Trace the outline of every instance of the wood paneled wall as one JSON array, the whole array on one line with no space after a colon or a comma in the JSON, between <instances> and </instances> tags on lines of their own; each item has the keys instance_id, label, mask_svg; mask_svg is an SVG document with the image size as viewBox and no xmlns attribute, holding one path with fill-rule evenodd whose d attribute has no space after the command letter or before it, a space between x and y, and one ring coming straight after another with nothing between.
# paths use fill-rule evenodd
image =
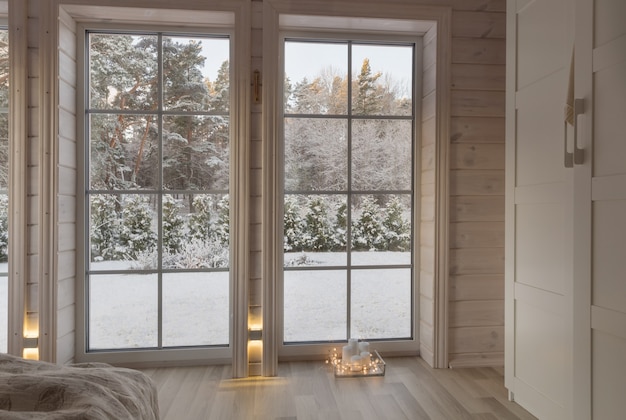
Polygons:
<instances>
[{"instance_id":1,"label":"wood paneled wall","mask_svg":"<svg viewBox=\"0 0 626 420\"><path fill-rule=\"evenodd\" d=\"M505 1L476 1L454 1L452 32L450 178L449 333L448 337L449 363L452 367L474 365L503 365L504 352L504 152L505 76Z\"/></svg>"},{"instance_id":2,"label":"wood paneled wall","mask_svg":"<svg viewBox=\"0 0 626 420\"><path fill-rule=\"evenodd\" d=\"M449 6L453 8L452 41L450 147L450 216L449 363L454 366L473 364L501 364L503 355L504 185L504 128L505 0L406 0L412 4ZM29 87L31 92L28 173L27 256L31 269L27 276L26 323L35 326L39 323L39 282L38 261L43 244L38 244L39 230L40 159L37 92L39 84L38 0L29 0L29 29L27 34L29 49ZM261 104L251 101L250 181L250 306L258 309L262 304L262 270L263 264L261 182L262 177ZM57 299L59 338L58 345L60 362L70 359L69 346L73 339L73 283L74 273L65 269L72 266L73 244L69 240L60 245ZM433 173L429 172L429 156L434 156L429 136L435 129L432 121L424 114L422 125L422 175L421 230L422 260L429 261L431 228L434 205ZM422 300L420 338L423 343L432 342L432 308L428 308L428 299L433 287L428 265L422 265L420 299ZM262 1L254 0L253 4L252 33L252 69L262 70ZM66 179L77 175L71 161L59 161L59 178ZM58 235L70 239L76 226L71 218L57 221L64 223ZM72 133L59 138L60 146L69 153L72 149ZM424 102L428 102L429 74L425 65ZM62 118L72 117L69 101L61 108ZM62 52L62 65L71 64L72 57ZM71 93L72 81L65 79L60 81ZM63 198L71 202L72 193L68 190ZM64 77L73 77L63 70ZM428 350L425 346L422 353L426 356ZM61 153L60 157L73 156Z\"/></svg>"},{"instance_id":3,"label":"wood paneled wall","mask_svg":"<svg viewBox=\"0 0 626 420\"><path fill-rule=\"evenodd\" d=\"M437 42L437 29L434 25L424 37L423 44L421 116L420 181L420 224L419 228L420 236L419 241L420 267L419 277L420 281L418 305L420 309L419 322L419 332L420 354L429 365L433 366L435 362L435 315L434 311L435 285L435 251L436 243L435 220L436 211L435 182L435 153L437 133L435 109L437 56L436 52Z\"/></svg>"},{"instance_id":4,"label":"wood paneled wall","mask_svg":"<svg viewBox=\"0 0 626 420\"><path fill-rule=\"evenodd\" d=\"M58 323L56 360L60 363L66 363L74 360L76 333L76 298L75 300L77 249L76 243L77 199L77 148L76 115L77 59L76 22L61 8L59 24L59 101L58 116L59 120L58 149L59 208L58 236L57 317Z\"/></svg>"}]
</instances>

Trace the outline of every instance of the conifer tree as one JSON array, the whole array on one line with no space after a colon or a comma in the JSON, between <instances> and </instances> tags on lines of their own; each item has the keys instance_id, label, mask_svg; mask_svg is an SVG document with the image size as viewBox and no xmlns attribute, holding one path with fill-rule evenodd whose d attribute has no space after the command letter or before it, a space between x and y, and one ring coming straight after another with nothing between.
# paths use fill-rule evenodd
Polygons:
<instances>
[{"instance_id":1,"label":"conifer tree","mask_svg":"<svg viewBox=\"0 0 626 420\"><path fill-rule=\"evenodd\" d=\"M332 238L333 234L332 225L329 220L328 213L328 207L326 202L322 197L314 196L309 199L307 212L305 216L306 229L304 236L304 246L305 250L316 251L329 251L332 247L333 240Z\"/></svg>"},{"instance_id":2,"label":"conifer tree","mask_svg":"<svg viewBox=\"0 0 626 420\"><path fill-rule=\"evenodd\" d=\"M175 253L179 251L184 238L184 233L183 228L185 222L179 211L182 206L182 204L171 195L169 194L163 196L163 208L162 212L163 224L163 252Z\"/></svg>"},{"instance_id":3,"label":"conifer tree","mask_svg":"<svg viewBox=\"0 0 626 420\"><path fill-rule=\"evenodd\" d=\"M291 195L285 196L284 209L284 241L283 245L286 252L290 252L301 251L303 247L302 239L304 224L303 220L300 215L300 209L296 199Z\"/></svg>"},{"instance_id":4,"label":"conifer tree","mask_svg":"<svg viewBox=\"0 0 626 420\"><path fill-rule=\"evenodd\" d=\"M115 260L119 255L118 243L119 235L119 220L117 210L117 198L113 195L98 194L91 197L90 229L91 249L91 260Z\"/></svg>"},{"instance_id":5,"label":"conifer tree","mask_svg":"<svg viewBox=\"0 0 626 420\"><path fill-rule=\"evenodd\" d=\"M7 262L8 258L8 196L5 194L0 194L0 262Z\"/></svg>"},{"instance_id":6,"label":"conifer tree","mask_svg":"<svg viewBox=\"0 0 626 420\"><path fill-rule=\"evenodd\" d=\"M380 207L370 195L363 198L360 208L360 214L353 224L352 232L353 240L352 245L354 250L379 250L384 247L384 237L382 221L380 215Z\"/></svg>"},{"instance_id":7,"label":"conifer tree","mask_svg":"<svg viewBox=\"0 0 626 420\"><path fill-rule=\"evenodd\" d=\"M229 195L224 195L217 203L217 219L215 223L213 228L214 234L219 243L223 245L227 248L229 244L230 219L229 204Z\"/></svg>"},{"instance_id":8,"label":"conifer tree","mask_svg":"<svg viewBox=\"0 0 626 420\"><path fill-rule=\"evenodd\" d=\"M155 249L157 242L157 235L152 229L153 218L155 213L150 207L148 200L145 196L139 195L129 195L123 200L122 219L119 240L120 250L127 258L134 259L142 252L147 251L149 252Z\"/></svg>"},{"instance_id":9,"label":"conifer tree","mask_svg":"<svg viewBox=\"0 0 626 420\"><path fill-rule=\"evenodd\" d=\"M380 97L376 83L378 79L383 75L379 72L372 74L370 63L368 58L364 58L361 69L356 81L356 95L353 94L354 97L353 110L355 114L366 115L376 114L380 107Z\"/></svg>"},{"instance_id":10,"label":"conifer tree","mask_svg":"<svg viewBox=\"0 0 626 420\"><path fill-rule=\"evenodd\" d=\"M385 208L385 216L383 222L384 232L386 244L385 248L391 251L406 251L410 250L410 225L403 217L403 208L401 202L397 197L393 197L387 204Z\"/></svg>"},{"instance_id":11,"label":"conifer tree","mask_svg":"<svg viewBox=\"0 0 626 420\"><path fill-rule=\"evenodd\" d=\"M213 201L209 195L196 195L193 199L193 212L189 219L189 234L192 239L197 239L203 241L208 241L211 235L212 228L211 227L211 212L213 204Z\"/></svg>"}]
</instances>

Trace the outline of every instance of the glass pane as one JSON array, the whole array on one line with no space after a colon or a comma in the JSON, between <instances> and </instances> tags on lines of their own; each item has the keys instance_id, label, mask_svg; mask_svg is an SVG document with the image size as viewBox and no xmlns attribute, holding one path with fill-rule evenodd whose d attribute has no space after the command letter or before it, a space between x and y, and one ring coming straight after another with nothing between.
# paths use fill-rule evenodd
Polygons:
<instances>
[{"instance_id":1,"label":"glass pane","mask_svg":"<svg viewBox=\"0 0 626 420\"><path fill-rule=\"evenodd\" d=\"M346 282L346 272L342 270L320 270L316 271L285 271L284 276L284 342L325 341L346 340L347 329L346 306L347 291Z\"/></svg>"},{"instance_id":2,"label":"glass pane","mask_svg":"<svg viewBox=\"0 0 626 420\"><path fill-rule=\"evenodd\" d=\"M353 189L362 191L399 190L411 190L412 166L412 122L403 120L354 120L353 125L352 159Z\"/></svg>"},{"instance_id":3,"label":"glass pane","mask_svg":"<svg viewBox=\"0 0 626 420\"><path fill-rule=\"evenodd\" d=\"M0 275L8 273L8 269L6 265L8 262L9 240L9 198L6 193L0 192Z\"/></svg>"},{"instance_id":4,"label":"glass pane","mask_svg":"<svg viewBox=\"0 0 626 420\"><path fill-rule=\"evenodd\" d=\"M346 43L301 42L287 41L285 45L285 112L300 114L340 114L345 115L347 111L347 95L348 89L347 66L348 49Z\"/></svg>"},{"instance_id":5,"label":"glass pane","mask_svg":"<svg viewBox=\"0 0 626 420\"><path fill-rule=\"evenodd\" d=\"M137 274L116 274L112 275L90 275L89 292L89 350L152 347L158 346L158 283L156 274L147 275Z\"/></svg>"},{"instance_id":6,"label":"glass pane","mask_svg":"<svg viewBox=\"0 0 626 420\"><path fill-rule=\"evenodd\" d=\"M8 114L0 113L0 191L7 191L9 184L9 152L8 129L9 125L8 120Z\"/></svg>"},{"instance_id":7,"label":"glass pane","mask_svg":"<svg viewBox=\"0 0 626 420\"><path fill-rule=\"evenodd\" d=\"M0 33L0 353L6 353L8 348L8 239L9 202L7 193L9 184L9 125L8 118L9 96L9 48L8 31L4 28Z\"/></svg>"},{"instance_id":8,"label":"glass pane","mask_svg":"<svg viewBox=\"0 0 626 420\"><path fill-rule=\"evenodd\" d=\"M411 338L412 315L411 294L411 269L386 269L384 270L353 270L351 286L351 329L352 337L363 339L402 338Z\"/></svg>"},{"instance_id":9,"label":"glass pane","mask_svg":"<svg viewBox=\"0 0 626 420\"><path fill-rule=\"evenodd\" d=\"M152 110L157 108L157 69L157 37L151 35L105 34L89 34L89 61L90 65L89 84L90 107L96 109Z\"/></svg>"},{"instance_id":10,"label":"glass pane","mask_svg":"<svg viewBox=\"0 0 626 420\"><path fill-rule=\"evenodd\" d=\"M157 197L153 195L130 195L98 194L89 196L90 208L90 224L89 228L90 240L90 267L92 271L140 269L153 269L157 267L157 233L156 229L158 217L156 210Z\"/></svg>"},{"instance_id":11,"label":"glass pane","mask_svg":"<svg viewBox=\"0 0 626 420\"><path fill-rule=\"evenodd\" d=\"M286 195L284 211L284 266L342 266L346 265L347 217L347 197L343 195Z\"/></svg>"},{"instance_id":12,"label":"glass pane","mask_svg":"<svg viewBox=\"0 0 626 420\"><path fill-rule=\"evenodd\" d=\"M354 76L352 92L352 112L356 115L402 115L407 116L412 115L412 86L413 64L413 50L412 46L354 45L352 49L352 69Z\"/></svg>"},{"instance_id":13,"label":"glass pane","mask_svg":"<svg viewBox=\"0 0 626 420\"><path fill-rule=\"evenodd\" d=\"M183 111L214 111L227 113L229 109L229 39L175 37L165 36L163 40L164 109Z\"/></svg>"},{"instance_id":14,"label":"glass pane","mask_svg":"<svg viewBox=\"0 0 626 420\"><path fill-rule=\"evenodd\" d=\"M0 274L0 353L7 353L8 325L8 278L6 275ZM6 262L0 262L0 273L6 273L8 268Z\"/></svg>"},{"instance_id":15,"label":"glass pane","mask_svg":"<svg viewBox=\"0 0 626 420\"><path fill-rule=\"evenodd\" d=\"M2 29L0 32L0 108L9 108L9 35L8 30Z\"/></svg>"},{"instance_id":16,"label":"glass pane","mask_svg":"<svg viewBox=\"0 0 626 420\"><path fill-rule=\"evenodd\" d=\"M164 274L163 279L163 346L220 345L227 345L229 341L229 272L197 273L178 273Z\"/></svg>"},{"instance_id":17,"label":"glass pane","mask_svg":"<svg viewBox=\"0 0 626 420\"><path fill-rule=\"evenodd\" d=\"M190 116L168 116L163 118L163 180L164 188L169 189L185 190L216 189L227 190L229 181L229 118L220 116Z\"/></svg>"},{"instance_id":18,"label":"glass pane","mask_svg":"<svg viewBox=\"0 0 626 420\"><path fill-rule=\"evenodd\" d=\"M90 116L90 189L131 189L158 188L158 131L157 124L153 116L141 115L99 114Z\"/></svg>"},{"instance_id":19,"label":"glass pane","mask_svg":"<svg viewBox=\"0 0 626 420\"><path fill-rule=\"evenodd\" d=\"M352 265L384 265L411 264L411 194L402 195L354 195L352 203Z\"/></svg>"},{"instance_id":20,"label":"glass pane","mask_svg":"<svg viewBox=\"0 0 626 420\"><path fill-rule=\"evenodd\" d=\"M347 121L335 119L287 118L285 122L285 191L316 191L347 190Z\"/></svg>"},{"instance_id":21,"label":"glass pane","mask_svg":"<svg viewBox=\"0 0 626 420\"><path fill-rule=\"evenodd\" d=\"M229 195L210 195L206 194L190 195L163 195L163 202L162 217L163 223L163 268L172 269L225 268L229 266Z\"/></svg>"}]
</instances>

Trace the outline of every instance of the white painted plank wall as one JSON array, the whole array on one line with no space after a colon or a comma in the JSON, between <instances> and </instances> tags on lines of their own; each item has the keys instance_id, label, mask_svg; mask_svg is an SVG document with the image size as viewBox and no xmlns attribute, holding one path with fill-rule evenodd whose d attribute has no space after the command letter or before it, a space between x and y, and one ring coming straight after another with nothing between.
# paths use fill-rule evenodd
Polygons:
<instances>
[{"instance_id":1,"label":"white painted plank wall","mask_svg":"<svg viewBox=\"0 0 626 420\"><path fill-rule=\"evenodd\" d=\"M506 1L476 2L457 2L453 4L452 26L451 134L450 157L450 252L448 361L450 366L502 365L504 345L504 161L505 39Z\"/></svg>"},{"instance_id":2,"label":"white painted plank wall","mask_svg":"<svg viewBox=\"0 0 626 420\"><path fill-rule=\"evenodd\" d=\"M39 73L38 50L39 40L38 9L33 6L37 3L33 0L29 0L29 8L27 41L28 47L28 78L29 102L28 135L29 141L28 148L27 217L27 254L28 268L26 290L26 305L25 332L29 333L38 331L39 317L39 280L38 276L39 258L38 238L39 234L39 187L38 183L39 177L39 128L38 124L39 106L38 99Z\"/></svg>"},{"instance_id":3,"label":"white painted plank wall","mask_svg":"<svg viewBox=\"0 0 626 420\"><path fill-rule=\"evenodd\" d=\"M58 159L59 199L59 218L57 222L58 240L57 307L57 362L64 363L72 361L74 357L75 342L76 280L76 185L77 181L76 130L76 88L77 84L76 63L76 22L61 9L59 27L59 117Z\"/></svg>"}]
</instances>

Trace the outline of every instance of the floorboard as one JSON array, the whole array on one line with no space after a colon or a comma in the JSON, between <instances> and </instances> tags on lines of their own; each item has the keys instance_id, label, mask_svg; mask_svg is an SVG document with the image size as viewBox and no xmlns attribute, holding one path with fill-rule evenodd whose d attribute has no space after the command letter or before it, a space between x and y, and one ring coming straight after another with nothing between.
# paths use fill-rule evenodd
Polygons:
<instances>
[{"instance_id":1,"label":"floorboard","mask_svg":"<svg viewBox=\"0 0 626 420\"><path fill-rule=\"evenodd\" d=\"M151 376L158 389L161 420L464 420L529 420L536 419L520 406L508 400L501 369L494 368L432 369L420 357L388 358L385 377L355 378L335 378L328 366L321 362L297 362L279 363L278 377L264 378L229 379L231 366L169 367L145 369L145 373Z\"/></svg>"}]
</instances>

